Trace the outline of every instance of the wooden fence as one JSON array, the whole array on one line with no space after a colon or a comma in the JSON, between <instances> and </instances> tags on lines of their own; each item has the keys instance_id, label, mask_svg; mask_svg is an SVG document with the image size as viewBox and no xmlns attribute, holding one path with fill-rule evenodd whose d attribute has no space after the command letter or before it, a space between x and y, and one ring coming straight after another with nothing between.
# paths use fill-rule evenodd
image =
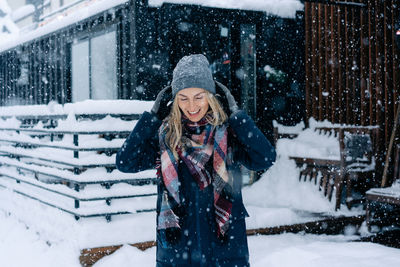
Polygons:
<instances>
[{"instance_id":1,"label":"wooden fence","mask_svg":"<svg viewBox=\"0 0 400 267\"><path fill-rule=\"evenodd\" d=\"M396 23L398 22L399 13L398 0L386 0L318 1L309 0L305 2L305 25L306 113L307 119L313 117L318 120L328 120L334 123L341 123L359 125L378 125L381 130L378 135L379 145L378 153L383 159L388 145L399 100L399 57L400 49L396 47L395 40Z\"/></svg>"}]
</instances>

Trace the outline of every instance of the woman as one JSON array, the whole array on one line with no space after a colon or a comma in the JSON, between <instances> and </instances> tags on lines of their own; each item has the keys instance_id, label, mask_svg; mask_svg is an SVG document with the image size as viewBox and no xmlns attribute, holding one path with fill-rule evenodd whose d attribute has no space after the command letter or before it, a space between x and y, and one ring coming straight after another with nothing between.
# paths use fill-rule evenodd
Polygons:
<instances>
[{"instance_id":1,"label":"woman","mask_svg":"<svg viewBox=\"0 0 400 267\"><path fill-rule=\"evenodd\" d=\"M136 172L154 167L157 160L158 178L157 223L157 267L172 266L249 266L249 259L245 223L245 219L248 215L242 203L240 163L252 170L261 170L269 168L275 159L275 150L256 126L251 118L243 111L239 110L233 97L226 87L214 81L205 56L199 54L182 57L174 70L171 86L164 88L158 95L151 112L146 112L142 115L131 134L117 154L116 163L119 170L125 172Z\"/></svg>"}]
</instances>

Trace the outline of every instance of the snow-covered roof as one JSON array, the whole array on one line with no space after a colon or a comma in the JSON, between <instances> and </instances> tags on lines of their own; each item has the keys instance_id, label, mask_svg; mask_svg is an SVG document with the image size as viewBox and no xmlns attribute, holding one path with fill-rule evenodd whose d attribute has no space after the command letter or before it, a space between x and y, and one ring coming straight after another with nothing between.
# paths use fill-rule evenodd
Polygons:
<instances>
[{"instance_id":1,"label":"snow-covered roof","mask_svg":"<svg viewBox=\"0 0 400 267\"><path fill-rule=\"evenodd\" d=\"M235 9L250 10L263 11L269 14L287 18L294 18L297 10L303 10L303 4L298 0L243 0L239 1L235 0L149 0L149 6L160 6L164 3L187 4L192 4L210 7L224 8Z\"/></svg>"},{"instance_id":2,"label":"snow-covered roof","mask_svg":"<svg viewBox=\"0 0 400 267\"><path fill-rule=\"evenodd\" d=\"M11 16L12 20L16 22L17 21L35 12L35 6L31 4L29 4L20 7L12 12Z\"/></svg>"},{"instance_id":3,"label":"snow-covered roof","mask_svg":"<svg viewBox=\"0 0 400 267\"><path fill-rule=\"evenodd\" d=\"M38 25L36 29L20 35L18 28L12 20L9 14L5 17L1 17L2 12L10 14L11 10L8 5L6 0L0 0L0 53L1 52L55 31L87 18L96 14L100 13L129 1L130 0L92 0L83 2L73 8L64 11L49 18L45 21ZM269 14L276 15L281 17L294 18L297 10L303 10L303 4L298 0L245 0L241 1L231 0L169 0L165 1L161 0L149 0L149 6L154 7L159 7L164 3L187 4L192 4L210 7L236 9L264 11ZM6 35L1 32L2 25L5 25L12 32Z\"/></svg>"},{"instance_id":4,"label":"snow-covered roof","mask_svg":"<svg viewBox=\"0 0 400 267\"><path fill-rule=\"evenodd\" d=\"M6 0L0 0L0 43L3 43L5 39L11 38L18 35L19 31L18 27L15 24L12 19L10 15L12 10L11 9L8 4Z\"/></svg>"},{"instance_id":5,"label":"snow-covered roof","mask_svg":"<svg viewBox=\"0 0 400 267\"><path fill-rule=\"evenodd\" d=\"M125 3L130 0L90 0L65 11L50 18L41 24L34 30L20 35L16 34L7 37L6 41L0 37L0 52L4 51L23 43L27 42L45 35L90 17L94 15L113 8L117 6ZM0 0L0 3L7 1L5 0Z\"/></svg>"}]
</instances>

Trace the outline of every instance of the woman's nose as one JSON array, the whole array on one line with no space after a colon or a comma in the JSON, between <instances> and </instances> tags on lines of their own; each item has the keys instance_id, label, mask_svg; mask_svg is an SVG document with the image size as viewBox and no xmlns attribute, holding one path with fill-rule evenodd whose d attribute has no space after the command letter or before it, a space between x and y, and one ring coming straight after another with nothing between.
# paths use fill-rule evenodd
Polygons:
<instances>
[{"instance_id":1,"label":"woman's nose","mask_svg":"<svg viewBox=\"0 0 400 267\"><path fill-rule=\"evenodd\" d=\"M194 110L196 107L196 105L194 101L189 101L189 111L194 111Z\"/></svg>"}]
</instances>

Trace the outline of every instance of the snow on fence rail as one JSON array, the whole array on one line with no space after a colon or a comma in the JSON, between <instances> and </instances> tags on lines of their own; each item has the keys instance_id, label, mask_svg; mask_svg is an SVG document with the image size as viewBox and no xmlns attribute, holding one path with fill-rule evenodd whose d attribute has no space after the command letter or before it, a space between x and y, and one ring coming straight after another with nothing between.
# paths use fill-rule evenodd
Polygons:
<instances>
[{"instance_id":1,"label":"snow on fence rail","mask_svg":"<svg viewBox=\"0 0 400 267\"><path fill-rule=\"evenodd\" d=\"M156 200L156 177L155 170L149 170L133 174L120 173L115 167L115 154L133 127L139 114L114 114L113 117L101 113L83 114L72 113L68 114L27 114L13 117L0 111L0 116L3 120L0 126L0 187L10 190L16 193L71 214L77 219L91 217L105 217L109 222L114 215L118 215L154 211ZM112 129L112 125L118 125L116 130Z\"/></svg>"}]
</instances>

